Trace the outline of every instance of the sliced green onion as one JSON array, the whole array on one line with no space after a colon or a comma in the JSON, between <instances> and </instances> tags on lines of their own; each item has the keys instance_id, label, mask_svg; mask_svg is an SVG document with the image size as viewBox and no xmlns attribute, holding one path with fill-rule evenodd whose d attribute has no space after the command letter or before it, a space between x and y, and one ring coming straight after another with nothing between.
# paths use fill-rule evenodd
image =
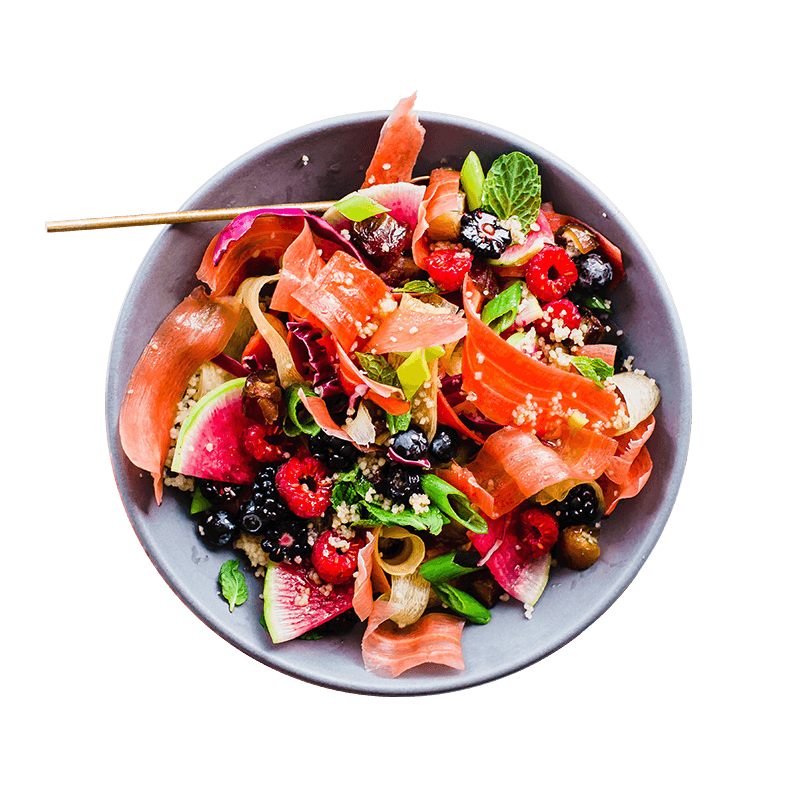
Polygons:
<instances>
[{"instance_id":1,"label":"sliced green onion","mask_svg":"<svg viewBox=\"0 0 800 800\"><path fill-rule=\"evenodd\" d=\"M422 476L421 480L424 493L428 495L432 503L449 517L475 533L484 534L488 531L487 523L483 516L473 508L465 494L435 475L427 474Z\"/></svg>"},{"instance_id":2,"label":"sliced green onion","mask_svg":"<svg viewBox=\"0 0 800 800\"><path fill-rule=\"evenodd\" d=\"M370 198L356 192L353 192L334 204L334 207L344 216L352 221L360 222L366 219L388 211L388 209Z\"/></svg>"},{"instance_id":3,"label":"sliced green onion","mask_svg":"<svg viewBox=\"0 0 800 800\"><path fill-rule=\"evenodd\" d=\"M402 288L395 288L391 291L398 292L425 294L438 294L441 290L434 284L427 280L410 280Z\"/></svg>"},{"instance_id":4,"label":"sliced green onion","mask_svg":"<svg viewBox=\"0 0 800 800\"><path fill-rule=\"evenodd\" d=\"M320 428L314 420L312 415L308 412L301 400L300 391L309 396L313 394L310 389L299 384L293 384L287 390L287 411L283 421L284 432L290 437L294 437L302 433L312 436L320 432Z\"/></svg>"},{"instance_id":5,"label":"sliced green onion","mask_svg":"<svg viewBox=\"0 0 800 800\"><path fill-rule=\"evenodd\" d=\"M525 338L527 334L525 330L520 330L508 337L507 342L516 348L520 349L522 342Z\"/></svg>"},{"instance_id":6,"label":"sliced green onion","mask_svg":"<svg viewBox=\"0 0 800 800\"><path fill-rule=\"evenodd\" d=\"M479 158L475 152L471 151L466 158L461 169L461 184L466 196L466 199L469 210L472 211L480 207L482 193L484 180L484 172Z\"/></svg>"},{"instance_id":7,"label":"sliced green onion","mask_svg":"<svg viewBox=\"0 0 800 800\"><path fill-rule=\"evenodd\" d=\"M461 616L465 617L468 621L478 624L487 624L491 619L491 612L477 600L470 595L448 584L432 584L431 588L452 611Z\"/></svg>"},{"instance_id":8,"label":"sliced green onion","mask_svg":"<svg viewBox=\"0 0 800 800\"><path fill-rule=\"evenodd\" d=\"M497 333L501 333L511 325L516 318L521 299L522 287L522 281L517 281L500 293L485 306L481 314L481 320Z\"/></svg>"}]
</instances>

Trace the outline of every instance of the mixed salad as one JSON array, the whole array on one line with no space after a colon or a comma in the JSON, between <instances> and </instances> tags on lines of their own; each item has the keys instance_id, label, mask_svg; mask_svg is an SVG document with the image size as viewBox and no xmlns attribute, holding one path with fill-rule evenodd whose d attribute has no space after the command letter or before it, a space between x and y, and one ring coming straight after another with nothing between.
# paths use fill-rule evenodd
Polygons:
<instances>
[{"instance_id":1,"label":"mixed salad","mask_svg":"<svg viewBox=\"0 0 800 800\"><path fill-rule=\"evenodd\" d=\"M163 321L133 370L118 424L123 448L132 462L152 475L159 504L165 484L189 491L199 538L210 548L234 548L218 579L231 611L248 600L242 564L264 577L262 623L274 643L339 634L365 621L361 646L366 670L391 678L425 661L463 670L461 639L464 624L487 625L497 602L519 600L530 617L554 563L574 571L590 568L600 554L603 518L644 487L653 465L645 443L654 431L659 389L623 352L623 336L612 320L613 289L625 278L621 251L597 230L543 202L538 166L526 154L512 151L486 163L477 150L467 154L460 169L436 168L423 181L411 178L425 135L409 97L399 103L384 125L363 184L320 217L295 209L261 209L238 216L210 242L197 272L200 285Z\"/></svg>"}]
</instances>

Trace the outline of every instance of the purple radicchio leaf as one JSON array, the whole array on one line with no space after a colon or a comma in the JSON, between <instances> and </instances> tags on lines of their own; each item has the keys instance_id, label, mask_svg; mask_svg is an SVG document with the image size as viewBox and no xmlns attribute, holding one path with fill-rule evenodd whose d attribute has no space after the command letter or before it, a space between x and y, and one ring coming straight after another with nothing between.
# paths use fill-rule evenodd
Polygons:
<instances>
[{"instance_id":1,"label":"purple radicchio leaf","mask_svg":"<svg viewBox=\"0 0 800 800\"><path fill-rule=\"evenodd\" d=\"M212 363L231 374L236 378L240 378L245 377L254 371L249 364L244 364L236 360L225 354L221 353L211 360ZM256 369L260 368L256 365Z\"/></svg>"},{"instance_id":2,"label":"purple radicchio leaf","mask_svg":"<svg viewBox=\"0 0 800 800\"><path fill-rule=\"evenodd\" d=\"M431 467L430 461L428 459L408 460L401 457L394 451L392 447L388 447L387 453L392 460L405 465L418 466L427 469Z\"/></svg>"},{"instance_id":3,"label":"purple radicchio leaf","mask_svg":"<svg viewBox=\"0 0 800 800\"><path fill-rule=\"evenodd\" d=\"M322 238L335 244L366 266L363 258L351 242L346 239L328 223L320 218L300 208L272 208L266 207L248 211L238 216L225 227L220 235L214 250L213 263L215 267L230 245L245 235L259 216L266 215L290 217L305 217L313 233Z\"/></svg>"},{"instance_id":4,"label":"purple radicchio leaf","mask_svg":"<svg viewBox=\"0 0 800 800\"><path fill-rule=\"evenodd\" d=\"M448 404L452 407L466 401L466 395L462 389L463 376L459 374L455 376L448 376L442 379L441 384L441 390Z\"/></svg>"},{"instance_id":5,"label":"purple radicchio leaf","mask_svg":"<svg viewBox=\"0 0 800 800\"><path fill-rule=\"evenodd\" d=\"M476 412L471 413L462 413L459 415L461 419L468 428L475 430L486 435L490 435L495 432L501 429L503 426L487 419L482 415Z\"/></svg>"},{"instance_id":6,"label":"purple radicchio leaf","mask_svg":"<svg viewBox=\"0 0 800 800\"><path fill-rule=\"evenodd\" d=\"M320 342L321 333L306 321L288 321L287 328L305 348L307 356L307 361L313 373L312 384L317 395L327 402L332 401L343 405L344 399L344 391L340 382L337 368L327 350Z\"/></svg>"}]
</instances>

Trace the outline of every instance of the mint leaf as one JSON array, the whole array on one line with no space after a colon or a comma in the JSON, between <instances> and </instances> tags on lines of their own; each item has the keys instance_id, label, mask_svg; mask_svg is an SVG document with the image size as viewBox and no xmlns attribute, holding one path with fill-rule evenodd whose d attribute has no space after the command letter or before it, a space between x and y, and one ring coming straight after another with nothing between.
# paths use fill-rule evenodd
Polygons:
<instances>
[{"instance_id":1,"label":"mint leaf","mask_svg":"<svg viewBox=\"0 0 800 800\"><path fill-rule=\"evenodd\" d=\"M597 384L602 387L605 379L613 375L613 367L600 358L591 358L584 356L576 356L571 359L573 364L582 375L592 380Z\"/></svg>"},{"instance_id":2,"label":"mint leaf","mask_svg":"<svg viewBox=\"0 0 800 800\"><path fill-rule=\"evenodd\" d=\"M356 353L362 369L370 379L386 385L399 387L400 385L396 372L383 356L358 352Z\"/></svg>"},{"instance_id":3,"label":"mint leaf","mask_svg":"<svg viewBox=\"0 0 800 800\"><path fill-rule=\"evenodd\" d=\"M300 393L310 396L314 394L309 388L299 384L292 384L286 391L286 412L283 422L284 432L291 437L304 433L310 436L316 435L320 430L319 426L303 404L300 397Z\"/></svg>"},{"instance_id":4,"label":"mint leaf","mask_svg":"<svg viewBox=\"0 0 800 800\"><path fill-rule=\"evenodd\" d=\"M393 415L386 412L386 419L390 434L394 435L406 430L410 427L411 419L411 411L401 415Z\"/></svg>"},{"instance_id":5,"label":"mint leaf","mask_svg":"<svg viewBox=\"0 0 800 800\"><path fill-rule=\"evenodd\" d=\"M373 527L378 524L394 525L421 530L428 530L435 535L439 533L448 520L444 513L432 505L421 514L417 514L411 509L395 512L390 509L384 509L382 503L366 500L369 490L374 488L371 482L362 475L356 466L352 471L340 476L333 488L331 495L331 506L335 509L343 502L348 506L354 508L359 517L358 521L351 522L352 526L366 526Z\"/></svg>"},{"instance_id":6,"label":"mint leaf","mask_svg":"<svg viewBox=\"0 0 800 800\"><path fill-rule=\"evenodd\" d=\"M239 560L233 559L224 563L220 569L219 582L221 586L223 597L228 601L230 613L236 606L243 604L248 599L248 593L246 585L245 576L239 571Z\"/></svg>"},{"instance_id":7,"label":"mint leaf","mask_svg":"<svg viewBox=\"0 0 800 800\"><path fill-rule=\"evenodd\" d=\"M481 205L501 219L508 219L514 215L518 218L524 230L527 230L537 217L541 204L541 181L536 164L528 156L518 152L513 152L496 159L485 178L481 198Z\"/></svg>"}]
</instances>

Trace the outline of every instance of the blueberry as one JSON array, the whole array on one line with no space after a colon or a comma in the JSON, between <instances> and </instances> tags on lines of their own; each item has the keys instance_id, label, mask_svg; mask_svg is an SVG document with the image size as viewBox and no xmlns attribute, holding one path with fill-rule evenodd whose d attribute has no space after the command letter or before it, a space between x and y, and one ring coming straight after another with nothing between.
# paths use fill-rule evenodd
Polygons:
<instances>
[{"instance_id":1,"label":"blueberry","mask_svg":"<svg viewBox=\"0 0 800 800\"><path fill-rule=\"evenodd\" d=\"M459 241L477 255L490 259L499 257L511 243L512 239L510 231L500 225L499 219L484 209L478 209L462 215Z\"/></svg>"},{"instance_id":2,"label":"blueberry","mask_svg":"<svg viewBox=\"0 0 800 800\"><path fill-rule=\"evenodd\" d=\"M265 527L265 519L263 513L254 499L250 499L243 504L239 510L237 517L239 526L245 533L252 534L259 534Z\"/></svg>"},{"instance_id":3,"label":"blueberry","mask_svg":"<svg viewBox=\"0 0 800 800\"><path fill-rule=\"evenodd\" d=\"M419 470L396 463L390 463L386 469L384 477L384 494L391 499L400 502L406 502L412 494L422 493L421 478Z\"/></svg>"},{"instance_id":4,"label":"blueberry","mask_svg":"<svg viewBox=\"0 0 800 800\"><path fill-rule=\"evenodd\" d=\"M418 461L422 459L427 455L429 443L427 438L423 432L417 428L409 428L408 430L398 433L395 437L391 448L398 457L408 461Z\"/></svg>"},{"instance_id":5,"label":"blueberry","mask_svg":"<svg viewBox=\"0 0 800 800\"><path fill-rule=\"evenodd\" d=\"M235 521L229 512L221 509L207 511L198 526L198 531L203 538L204 542L214 547L222 547L230 543L238 529Z\"/></svg>"},{"instance_id":6,"label":"blueberry","mask_svg":"<svg viewBox=\"0 0 800 800\"><path fill-rule=\"evenodd\" d=\"M439 426L429 448L429 452L432 459L440 463L450 462L458 452L460 444L460 440L456 432L451 428L444 426Z\"/></svg>"},{"instance_id":7,"label":"blueberry","mask_svg":"<svg viewBox=\"0 0 800 800\"><path fill-rule=\"evenodd\" d=\"M309 439L309 449L314 456L335 472L347 472L351 470L357 461L359 451L353 444L347 441L329 435L321 431Z\"/></svg>"},{"instance_id":8,"label":"blueberry","mask_svg":"<svg viewBox=\"0 0 800 800\"><path fill-rule=\"evenodd\" d=\"M613 278L613 268L610 262L602 255L596 252L592 252L587 254L578 256L573 260L578 272L578 277L573 286L573 290L587 294L602 294L607 290Z\"/></svg>"}]
</instances>

